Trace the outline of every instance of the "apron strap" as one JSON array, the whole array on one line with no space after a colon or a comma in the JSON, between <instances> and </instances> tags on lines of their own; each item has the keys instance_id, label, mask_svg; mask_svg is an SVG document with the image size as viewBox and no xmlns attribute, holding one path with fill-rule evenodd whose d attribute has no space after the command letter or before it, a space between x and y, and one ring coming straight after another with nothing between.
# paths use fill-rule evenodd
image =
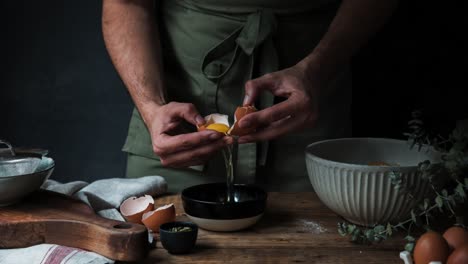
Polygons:
<instances>
[{"instance_id":1,"label":"apron strap","mask_svg":"<svg viewBox=\"0 0 468 264\"><path fill-rule=\"evenodd\" d=\"M254 77L253 75L254 63L259 63L256 66L260 75L278 70L278 55L273 43L272 36L276 32L277 22L274 13L270 10L260 10L247 16L245 23L235 30L227 37L210 49L204 57L201 66L201 71L205 77L218 85L214 94L208 96L214 96L217 110L217 102L218 90L223 88L223 80L241 80L243 84ZM237 179L243 182L251 183L255 182L255 177L258 158L258 164L262 166L265 165L268 151L268 142L261 142L259 145L260 150L257 156L257 143L243 144L239 146L238 152L237 171ZM263 92L260 97L258 108L263 109L274 104L274 96L268 92Z\"/></svg>"},{"instance_id":2,"label":"apron strap","mask_svg":"<svg viewBox=\"0 0 468 264\"><path fill-rule=\"evenodd\" d=\"M205 77L213 81L219 80L229 72L233 66L236 58L239 56L239 47L248 56L253 56L254 50L259 46L265 42L272 42L271 36L276 30L277 23L274 14L268 10L259 10L259 11L248 16L244 24L238 28L226 38L209 50L203 59L201 69ZM271 45L269 55L273 55L275 59L270 59L270 61L277 60L276 49ZM272 62L277 65L277 61Z\"/></svg>"}]
</instances>

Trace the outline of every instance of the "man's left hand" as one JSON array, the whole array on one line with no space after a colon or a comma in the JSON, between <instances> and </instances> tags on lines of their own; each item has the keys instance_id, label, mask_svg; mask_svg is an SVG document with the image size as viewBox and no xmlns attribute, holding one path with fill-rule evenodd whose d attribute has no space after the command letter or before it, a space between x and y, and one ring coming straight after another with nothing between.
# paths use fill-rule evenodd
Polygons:
<instances>
[{"instance_id":1,"label":"man's left hand","mask_svg":"<svg viewBox=\"0 0 468 264\"><path fill-rule=\"evenodd\" d=\"M255 79L248 81L245 86L246 95L244 101L244 105L253 105L255 101L262 91L266 91L271 92L274 96L287 98L286 100L267 108L251 114L246 115L239 123L240 128L256 128L256 132L239 138L239 143L246 143L260 141L267 141L308 126L313 126L318 116L318 92L321 86L317 76L312 76L299 64L292 67L279 71L267 74Z\"/></svg>"}]
</instances>

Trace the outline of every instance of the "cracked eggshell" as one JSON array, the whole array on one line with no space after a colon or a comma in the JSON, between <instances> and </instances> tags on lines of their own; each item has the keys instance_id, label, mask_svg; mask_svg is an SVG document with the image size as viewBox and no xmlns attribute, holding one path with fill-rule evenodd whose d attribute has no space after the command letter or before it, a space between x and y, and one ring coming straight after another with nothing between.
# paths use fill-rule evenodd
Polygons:
<instances>
[{"instance_id":1,"label":"cracked eggshell","mask_svg":"<svg viewBox=\"0 0 468 264\"><path fill-rule=\"evenodd\" d=\"M203 125L197 127L198 131L209 130L213 130L218 132L225 133L229 130L229 124L228 117L229 116L216 113L206 116L205 119L206 123Z\"/></svg>"},{"instance_id":2,"label":"cracked eggshell","mask_svg":"<svg viewBox=\"0 0 468 264\"><path fill-rule=\"evenodd\" d=\"M253 106L243 106L241 107L237 107L237 108L234 114L234 123L233 125L228 132L229 135L241 136L249 134L254 132L256 128L240 128L238 125L238 121L239 121L245 116L258 110Z\"/></svg>"},{"instance_id":3,"label":"cracked eggshell","mask_svg":"<svg viewBox=\"0 0 468 264\"><path fill-rule=\"evenodd\" d=\"M142 221L145 226L149 229L154 232L159 232L159 228L162 224L175 221L175 217L176 217L174 204L169 204L157 208L157 209L153 211L147 212L143 214Z\"/></svg>"},{"instance_id":4,"label":"cracked eggshell","mask_svg":"<svg viewBox=\"0 0 468 264\"><path fill-rule=\"evenodd\" d=\"M120 206L120 211L124 218L129 222L135 223L142 224L142 217L144 213L154 210L154 201L153 197L149 195L146 195L142 197L130 197L123 202Z\"/></svg>"}]
</instances>

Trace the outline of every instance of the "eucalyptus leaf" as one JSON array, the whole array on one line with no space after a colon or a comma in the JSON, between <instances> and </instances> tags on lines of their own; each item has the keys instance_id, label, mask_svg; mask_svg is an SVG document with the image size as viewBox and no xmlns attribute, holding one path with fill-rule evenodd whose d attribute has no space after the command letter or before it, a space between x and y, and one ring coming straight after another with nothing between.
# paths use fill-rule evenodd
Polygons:
<instances>
[{"instance_id":1,"label":"eucalyptus leaf","mask_svg":"<svg viewBox=\"0 0 468 264\"><path fill-rule=\"evenodd\" d=\"M443 201L441 197L439 196L438 195L435 199L435 201L438 207L441 208L443 207Z\"/></svg>"},{"instance_id":2,"label":"eucalyptus leaf","mask_svg":"<svg viewBox=\"0 0 468 264\"><path fill-rule=\"evenodd\" d=\"M352 233L352 241L359 241L361 237L361 232L362 232L359 228L355 228Z\"/></svg>"},{"instance_id":3,"label":"eucalyptus leaf","mask_svg":"<svg viewBox=\"0 0 468 264\"><path fill-rule=\"evenodd\" d=\"M391 236L393 231L392 225L389 223L388 223L386 228L386 232L388 236Z\"/></svg>"},{"instance_id":4,"label":"eucalyptus leaf","mask_svg":"<svg viewBox=\"0 0 468 264\"><path fill-rule=\"evenodd\" d=\"M374 230L375 233L383 233L381 232L385 231L385 227L382 225L379 225L375 226L373 230Z\"/></svg>"},{"instance_id":5,"label":"eucalyptus leaf","mask_svg":"<svg viewBox=\"0 0 468 264\"><path fill-rule=\"evenodd\" d=\"M347 235L347 232L341 228L338 228L338 232L342 237L343 235L343 237Z\"/></svg>"},{"instance_id":6,"label":"eucalyptus leaf","mask_svg":"<svg viewBox=\"0 0 468 264\"><path fill-rule=\"evenodd\" d=\"M416 213L415 215L414 210L411 210L411 217L412 221L416 224L417 222Z\"/></svg>"},{"instance_id":7,"label":"eucalyptus leaf","mask_svg":"<svg viewBox=\"0 0 468 264\"><path fill-rule=\"evenodd\" d=\"M459 183L455 189L456 195L457 193L460 197L464 199L466 196L463 186L463 184Z\"/></svg>"},{"instance_id":8,"label":"eucalyptus leaf","mask_svg":"<svg viewBox=\"0 0 468 264\"><path fill-rule=\"evenodd\" d=\"M419 204L418 207L421 211L424 211L428 209L426 208L424 208L424 204Z\"/></svg>"},{"instance_id":9,"label":"eucalyptus leaf","mask_svg":"<svg viewBox=\"0 0 468 264\"><path fill-rule=\"evenodd\" d=\"M445 199L448 195L448 193L446 189L443 189L441 192L442 195Z\"/></svg>"},{"instance_id":10,"label":"eucalyptus leaf","mask_svg":"<svg viewBox=\"0 0 468 264\"><path fill-rule=\"evenodd\" d=\"M338 225L338 231L341 236L345 236L348 235L347 228L347 224L344 222L339 222Z\"/></svg>"},{"instance_id":11,"label":"eucalyptus leaf","mask_svg":"<svg viewBox=\"0 0 468 264\"><path fill-rule=\"evenodd\" d=\"M414 242L409 242L411 243L407 243L405 246L405 250L409 252L412 252L414 248L415 244Z\"/></svg>"},{"instance_id":12,"label":"eucalyptus leaf","mask_svg":"<svg viewBox=\"0 0 468 264\"><path fill-rule=\"evenodd\" d=\"M424 210L427 210L429 206L429 200L430 199L426 198L424 200Z\"/></svg>"},{"instance_id":13,"label":"eucalyptus leaf","mask_svg":"<svg viewBox=\"0 0 468 264\"><path fill-rule=\"evenodd\" d=\"M371 229L369 229L365 231L365 235L367 239L371 241L374 240L374 236L375 234L373 230Z\"/></svg>"}]
</instances>

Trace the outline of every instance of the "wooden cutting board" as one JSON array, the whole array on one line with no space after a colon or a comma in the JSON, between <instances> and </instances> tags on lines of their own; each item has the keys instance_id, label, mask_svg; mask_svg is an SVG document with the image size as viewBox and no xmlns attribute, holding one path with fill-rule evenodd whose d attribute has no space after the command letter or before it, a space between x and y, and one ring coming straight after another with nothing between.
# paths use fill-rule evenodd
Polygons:
<instances>
[{"instance_id":1,"label":"wooden cutting board","mask_svg":"<svg viewBox=\"0 0 468 264\"><path fill-rule=\"evenodd\" d=\"M149 250L148 236L147 229L142 225L134 224L106 219L96 215L88 205L64 195L48 191L41 190L32 194L17 204L5 207L0 207L0 248L13 248L26 247L43 243L55 244L84 249L95 252L111 259L123 261L135 261L140 260L146 256Z\"/></svg>"}]
</instances>

